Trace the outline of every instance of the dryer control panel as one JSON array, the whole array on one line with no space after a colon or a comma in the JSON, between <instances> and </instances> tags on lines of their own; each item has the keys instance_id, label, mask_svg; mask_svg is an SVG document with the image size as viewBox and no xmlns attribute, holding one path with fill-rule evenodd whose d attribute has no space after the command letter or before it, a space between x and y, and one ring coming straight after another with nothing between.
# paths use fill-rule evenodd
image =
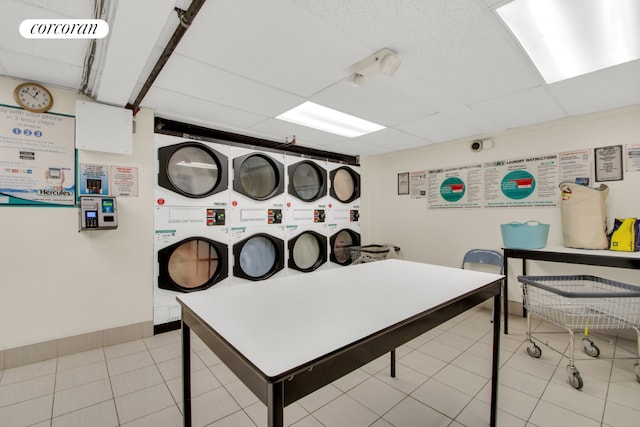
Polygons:
<instances>
[{"instance_id":1,"label":"dryer control panel","mask_svg":"<svg viewBox=\"0 0 640 427\"><path fill-rule=\"evenodd\" d=\"M116 198L111 196L80 196L80 231L116 229L118 225L117 214Z\"/></svg>"}]
</instances>

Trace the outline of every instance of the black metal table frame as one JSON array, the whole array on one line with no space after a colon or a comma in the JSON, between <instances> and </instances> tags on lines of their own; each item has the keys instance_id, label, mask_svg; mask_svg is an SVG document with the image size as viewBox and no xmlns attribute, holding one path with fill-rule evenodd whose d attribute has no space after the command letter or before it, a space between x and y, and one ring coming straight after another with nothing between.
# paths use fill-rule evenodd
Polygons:
<instances>
[{"instance_id":1,"label":"black metal table frame","mask_svg":"<svg viewBox=\"0 0 640 427\"><path fill-rule=\"evenodd\" d=\"M539 250L503 248L503 273L505 277L503 297L504 313L504 333L508 335L508 258L522 259L522 275L527 275L526 261L528 260L587 265L623 268L632 269L640 269L640 258L634 257L628 257L617 255L609 256L598 254L582 253L560 252ZM526 316L526 309L523 302L523 316Z\"/></svg>"},{"instance_id":2,"label":"black metal table frame","mask_svg":"<svg viewBox=\"0 0 640 427\"><path fill-rule=\"evenodd\" d=\"M493 328L492 376L490 414L490 426L496 426L499 358L500 322L501 301L500 296L503 278L472 291L380 331L331 353L275 377L266 376L187 306L182 305L182 340L183 400L184 426L191 426L191 398L190 333L191 329L268 408L268 427L283 427L284 407L311 393L387 353L391 353L391 375L395 377L395 349L400 346L465 311L493 297L495 314Z\"/></svg>"}]
</instances>

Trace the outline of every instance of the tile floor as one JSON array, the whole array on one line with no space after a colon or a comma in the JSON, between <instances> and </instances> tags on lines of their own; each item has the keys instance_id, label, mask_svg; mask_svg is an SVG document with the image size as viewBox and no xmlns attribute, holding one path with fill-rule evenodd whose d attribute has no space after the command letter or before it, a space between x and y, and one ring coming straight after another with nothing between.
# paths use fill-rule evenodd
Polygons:
<instances>
[{"instance_id":1,"label":"tile floor","mask_svg":"<svg viewBox=\"0 0 640 427\"><path fill-rule=\"evenodd\" d=\"M397 377L393 379L388 376L388 356L383 357L287 407L285 411L286 424L298 427L327 426L375 426L487 426L489 417L491 341L490 310L479 308L463 314L398 349ZM0 371L0 425L8 427L27 426L106 426L181 426L181 360L180 331L174 331L145 339ZM601 351L601 358L592 359L585 355L578 339L576 364L585 382L580 392L568 384L566 371L567 359L543 344L541 359L527 356L525 338L526 320L512 315L509 336L502 335L498 422L500 426L637 426L640 419L640 387L634 372L636 340L605 336L595 339ZM266 409L205 346L199 339L194 338L192 348L193 392L194 426L266 426ZM563 351L568 347L568 334L538 319L534 324L540 338L552 348Z\"/></svg>"}]
</instances>

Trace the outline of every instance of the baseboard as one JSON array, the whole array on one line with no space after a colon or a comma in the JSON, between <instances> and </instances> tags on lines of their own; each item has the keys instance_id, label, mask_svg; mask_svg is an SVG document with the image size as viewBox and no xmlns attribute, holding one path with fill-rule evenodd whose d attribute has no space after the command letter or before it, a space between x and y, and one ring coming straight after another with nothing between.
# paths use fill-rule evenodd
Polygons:
<instances>
[{"instance_id":1,"label":"baseboard","mask_svg":"<svg viewBox=\"0 0 640 427\"><path fill-rule=\"evenodd\" d=\"M4 350L0 351L0 370L13 368L80 352L123 343L152 336L154 334L153 321L145 322L68 337Z\"/></svg>"}]
</instances>

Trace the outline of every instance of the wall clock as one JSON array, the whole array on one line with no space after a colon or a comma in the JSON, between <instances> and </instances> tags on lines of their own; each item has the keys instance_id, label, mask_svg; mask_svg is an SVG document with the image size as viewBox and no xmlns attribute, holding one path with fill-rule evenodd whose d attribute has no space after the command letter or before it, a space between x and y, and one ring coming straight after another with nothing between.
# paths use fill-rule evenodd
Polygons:
<instances>
[{"instance_id":1,"label":"wall clock","mask_svg":"<svg viewBox=\"0 0 640 427\"><path fill-rule=\"evenodd\" d=\"M28 83L23 83L17 86L14 91L14 97L19 106L29 111L36 113L42 113L49 110L53 104L53 97L49 91L43 86L37 83L27 82Z\"/></svg>"}]
</instances>

